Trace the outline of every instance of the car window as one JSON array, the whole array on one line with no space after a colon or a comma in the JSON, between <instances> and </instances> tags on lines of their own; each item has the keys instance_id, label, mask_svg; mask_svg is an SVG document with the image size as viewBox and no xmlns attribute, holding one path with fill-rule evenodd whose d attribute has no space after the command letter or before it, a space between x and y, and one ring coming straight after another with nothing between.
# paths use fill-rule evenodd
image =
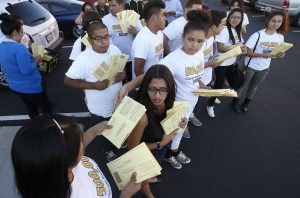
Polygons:
<instances>
[{"instance_id":1,"label":"car window","mask_svg":"<svg viewBox=\"0 0 300 198\"><path fill-rule=\"evenodd\" d=\"M48 20L51 16L47 10L37 3L33 1L23 1L25 2L20 2L15 4L11 4L4 8L11 14L14 14L19 16L24 19L24 24L28 26L35 26L43 23Z\"/></svg>"},{"instance_id":2,"label":"car window","mask_svg":"<svg viewBox=\"0 0 300 198\"><path fill-rule=\"evenodd\" d=\"M40 3L41 7L42 5L46 10L50 11L49 6L48 4L44 3Z\"/></svg>"},{"instance_id":3,"label":"car window","mask_svg":"<svg viewBox=\"0 0 300 198\"><path fill-rule=\"evenodd\" d=\"M53 14L64 13L68 13L69 11L70 10L64 7L59 5L51 4L51 11Z\"/></svg>"}]
</instances>

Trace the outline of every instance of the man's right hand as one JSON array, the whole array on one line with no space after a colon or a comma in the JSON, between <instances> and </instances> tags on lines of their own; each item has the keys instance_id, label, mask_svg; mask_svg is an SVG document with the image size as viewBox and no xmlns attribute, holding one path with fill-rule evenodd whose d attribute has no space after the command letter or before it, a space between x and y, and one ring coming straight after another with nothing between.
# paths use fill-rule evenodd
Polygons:
<instances>
[{"instance_id":1,"label":"man's right hand","mask_svg":"<svg viewBox=\"0 0 300 198\"><path fill-rule=\"evenodd\" d=\"M107 88L109 84L109 80L107 79L106 79L102 81L98 81L94 83L94 88L97 90L103 90Z\"/></svg>"}]
</instances>

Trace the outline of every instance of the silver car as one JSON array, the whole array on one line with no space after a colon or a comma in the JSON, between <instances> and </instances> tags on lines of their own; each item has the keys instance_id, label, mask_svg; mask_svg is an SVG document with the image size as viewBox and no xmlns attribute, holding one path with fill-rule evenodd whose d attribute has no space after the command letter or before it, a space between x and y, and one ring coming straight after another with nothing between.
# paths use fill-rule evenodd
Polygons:
<instances>
[{"instance_id":1,"label":"silver car","mask_svg":"<svg viewBox=\"0 0 300 198\"><path fill-rule=\"evenodd\" d=\"M256 5L255 5L258 10L265 12L270 12L273 10L286 10L288 13L291 19L291 22L295 25L299 27L300 25L300 0L257 0Z\"/></svg>"}]
</instances>

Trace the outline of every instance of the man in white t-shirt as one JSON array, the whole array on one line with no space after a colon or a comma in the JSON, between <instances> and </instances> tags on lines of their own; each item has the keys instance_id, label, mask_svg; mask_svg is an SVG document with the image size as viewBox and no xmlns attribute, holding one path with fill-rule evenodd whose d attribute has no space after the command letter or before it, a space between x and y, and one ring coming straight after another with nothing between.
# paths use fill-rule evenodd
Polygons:
<instances>
[{"instance_id":1,"label":"man in white t-shirt","mask_svg":"<svg viewBox=\"0 0 300 198\"><path fill-rule=\"evenodd\" d=\"M115 75L115 80L111 86L109 86L109 80L106 79L101 81L97 80L92 74L95 68L103 61L109 64L110 56L117 54L121 54L121 51L114 45L110 44L110 38L107 27L101 22L94 22L88 26L87 31L88 36L88 40L92 47L87 49L79 54L65 75L64 83L68 86L76 88L83 89L85 94L85 100L87 107L90 112L94 123L98 123L105 120L109 120L112 114L112 107L114 99L118 91L122 86L121 81L125 79L125 72L120 72ZM103 147L106 149L110 147L107 141ZM107 155L112 154L110 151Z\"/></svg>"},{"instance_id":2,"label":"man in white t-shirt","mask_svg":"<svg viewBox=\"0 0 300 198\"><path fill-rule=\"evenodd\" d=\"M129 59L127 63L125 68L126 68L127 81L131 81L132 77L132 67L131 50L133 41L135 37L138 32L142 27L142 23L138 20L136 26L132 26L128 29L128 33L123 33L119 24L116 14L124 10L125 5L124 4L123 0L109 0L109 8L110 12L108 15L104 16L102 20L104 24L108 27L109 34L114 45L115 45L120 49L122 53L129 55Z\"/></svg>"},{"instance_id":3,"label":"man in white t-shirt","mask_svg":"<svg viewBox=\"0 0 300 198\"><path fill-rule=\"evenodd\" d=\"M201 10L202 8L202 0L188 0L185 6L184 12L184 16L182 16L176 19L171 23L163 30L164 36L164 54L166 55L174 51L182 46L182 38L183 30L185 26L187 23L186 16L189 11L194 10Z\"/></svg>"},{"instance_id":4,"label":"man in white t-shirt","mask_svg":"<svg viewBox=\"0 0 300 198\"><path fill-rule=\"evenodd\" d=\"M135 77L143 74L153 65L157 64L163 57L163 35L162 31L165 27L166 18L165 15L165 9L164 11L165 6L164 2L160 0L152 0L145 4L144 11L144 15L146 23L146 26L140 30L133 42L131 54L132 54L133 62L132 76Z\"/></svg>"}]
</instances>

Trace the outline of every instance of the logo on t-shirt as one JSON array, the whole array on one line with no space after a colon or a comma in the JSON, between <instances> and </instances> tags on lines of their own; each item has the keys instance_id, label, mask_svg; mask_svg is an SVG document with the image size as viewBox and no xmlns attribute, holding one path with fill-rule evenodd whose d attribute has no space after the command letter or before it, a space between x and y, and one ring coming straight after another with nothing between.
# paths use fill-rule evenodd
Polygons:
<instances>
[{"instance_id":1,"label":"logo on t-shirt","mask_svg":"<svg viewBox=\"0 0 300 198\"><path fill-rule=\"evenodd\" d=\"M162 52L163 52L163 43L161 43L155 47L155 53L158 54Z\"/></svg>"},{"instance_id":2,"label":"logo on t-shirt","mask_svg":"<svg viewBox=\"0 0 300 198\"><path fill-rule=\"evenodd\" d=\"M121 30L121 26L118 24L114 25L113 24L112 28L114 31L117 30Z\"/></svg>"},{"instance_id":3,"label":"logo on t-shirt","mask_svg":"<svg viewBox=\"0 0 300 198\"><path fill-rule=\"evenodd\" d=\"M202 63L196 66L192 66L188 67L185 68L185 73L186 77L189 76L197 74L200 74L204 69L204 64Z\"/></svg>"},{"instance_id":4,"label":"logo on t-shirt","mask_svg":"<svg viewBox=\"0 0 300 198\"><path fill-rule=\"evenodd\" d=\"M101 174L97 168L98 167L94 167L93 163L91 163L87 157L83 156L81 158L81 162L84 167L91 170L88 173L89 177L92 178L95 185L96 190L97 194L97 196L102 197L106 196L107 194L107 190L104 185L103 181L101 179L100 174Z\"/></svg>"}]
</instances>

